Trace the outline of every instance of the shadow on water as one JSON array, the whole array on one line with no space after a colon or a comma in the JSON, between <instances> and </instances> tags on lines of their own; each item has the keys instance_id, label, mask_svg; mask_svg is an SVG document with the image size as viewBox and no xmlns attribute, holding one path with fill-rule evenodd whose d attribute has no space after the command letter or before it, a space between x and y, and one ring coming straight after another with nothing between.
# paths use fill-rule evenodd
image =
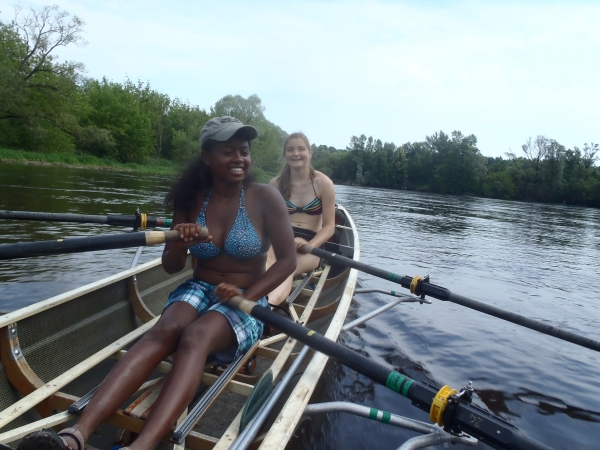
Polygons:
<instances>
[{"instance_id":1,"label":"shadow on water","mask_svg":"<svg viewBox=\"0 0 600 450\"><path fill-rule=\"evenodd\" d=\"M481 389L475 391L477 395L482 401L490 412L504 418L511 414L508 404L513 401L519 401L531 405L537 406L539 414L544 415L549 415L564 414L571 418L591 422L600 423L600 412L580 408L568 405L560 398L552 397L536 392L526 390L509 395L501 391Z\"/></svg>"},{"instance_id":2,"label":"shadow on water","mask_svg":"<svg viewBox=\"0 0 600 450\"><path fill-rule=\"evenodd\" d=\"M432 282L472 298L600 341L600 285L595 281L600 270L600 210L525 203L342 186L337 186L337 201L350 211L360 232L361 261L403 275L431 275ZM409 377L435 384L460 388L472 379L475 389L474 403L503 417L531 437L557 449L596 449L600 440L599 409L594 397L600 368L599 354L450 303L435 301L430 305L409 304L398 306L341 336L342 343L378 362L390 364ZM164 216L162 202L172 180L165 177L48 167L0 165L0 209L97 214L115 213L132 214L137 207L150 214ZM116 273L129 267L134 249L0 262L0 303L3 310L20 307ZM297 449L363 448L396 449L415 433L346 414L333 414L306 419L296 431L290 447ZM350 401L427 422L428 415L411 406L409 401L345 367L329 362L312 401ZM124 232L108 226L0 221L0 242L31 241L61 237ZM356 296L348 319L363 315L384 303L384 298L373 295ZM364 286L398 290L397 285L361 273L360 281ZM161 248L145 249L141 263L160 256Z\"/></svg>"}]
</instances>

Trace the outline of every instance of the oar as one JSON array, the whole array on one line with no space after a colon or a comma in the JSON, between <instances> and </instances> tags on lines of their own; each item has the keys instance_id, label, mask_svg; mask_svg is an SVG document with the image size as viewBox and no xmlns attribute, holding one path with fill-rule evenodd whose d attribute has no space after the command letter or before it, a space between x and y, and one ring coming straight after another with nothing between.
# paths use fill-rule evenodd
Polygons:
<instances>
[{"instance_id":1,"label":"oar","mask_svg":"<svg viewBox=\"0 0 600 450\"><path fill-rule=\"evenodd\" d=\"M347 255L352 256L354 251L353 247L346 246L338 243L330 242L326 242L320 247L329 252L338 253L342 253ZM313 234L307 233L298 228L293 227L294 235L302 238L308 241L315 235Z\"/></svg>"},{"instance_id":2,"label":"oar","mask_svg":"<svg viewBox=\"0 0 600 450\"><path fill-rule=\"evenodd\" d=\"M426 383L413 380L395 371L392 367L378 363L335 342L272 311L242 297L234 297L228 303L248 314L349 367L409 399L418 408L429 413L431 420L449 431L457 432L462 431L497 449L532 450L549 450L549 447L527 437L511 424L470 403L470 399L456 397L457 392L445 386L440 389Z\"/></svg>"},{"instance_id":3,"label":"oar","mask_svg":"<svg viewBox=\"0 0 600 450\"><path fill-rule=\"evenodd\" d=\"M422 296L428 295L439 300L452 302L537 331L555 337L600 352L600 342L585 337L572 332L549 325L478 301L453 293L446 288L429 283L428 278L403 276L387 271L317 248L306 245L299 249L305 253L310 253L333 263L356 269L362 272L390 281L400 284L404 288L410 289L411 293Z\"/></svg>"},{"instance_id":4,"label":"oar","mask_svg":"<svg viewBox=\"0 0 600 450\"><path fill-rule=\"evenodd\" d=\"M69 253L73 253L122 248L158 245L166 242L180 240L180 235L178 230L171 230L169 231L157 231L135 232L119 234L94 236L90 237L70 238L26 243L6 244L0 245L0 260ZM208 230L203 228L200 233L200 239L208 238Z\"/></svg>"},{"instance_id":5,"label":"oar","mask_svg":"<svg viewBox=\"0 0 600 450\"><path fill-rule=\"evenodd\" d=\"M144 230L147 228L164 227L169 228L172 223L172 219L149 216L138 211L135 215L126 215L110 214L105 216L99 215L69 214L17 211L0 210L0 219L43 221L86 223L105 224L115 226L132 226L135 232L139 229Z\"/></svg>"}]
</instances>

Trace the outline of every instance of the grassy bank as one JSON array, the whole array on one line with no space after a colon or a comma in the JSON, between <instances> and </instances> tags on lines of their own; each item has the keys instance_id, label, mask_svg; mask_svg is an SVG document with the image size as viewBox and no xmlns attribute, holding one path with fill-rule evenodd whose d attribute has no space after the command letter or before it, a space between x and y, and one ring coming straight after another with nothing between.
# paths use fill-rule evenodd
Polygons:
<instances>
[{"instance_id":1,"label":"grassy bank","mask_svg":"<svg viewBox=\"0 0 600 450\"><path fill-rule=\"evenodd\" d=\"M90 155L80 154L58 153L42 153L20 150L0 148L0 163L52 165L79 168L88 168L105 170L122 171L169 175L178 173L182 169L180 165L168 160L160 159L149 159L146 164L126 163L122 163L111 160L103 159Z\"/></svg>"},{"instance_id":2,"label":"grassy bank","mask_svg":"<svg viewBox=\"0 0 600 450\"><path fill-rule=\"evenodd\" d=\"M6 149L0 147L0 163L16 164L51 165L75 168L84 168L152 174L167 175L172 175L179 174L182 168L181 165L172 161L161 159L149 159L146 164L126 163L122 163L111 160L103 159L91 155L79 154L57 153L41 153L22 150ZM256 182L267 183L275 174L268 173L261 169L254 169Z\"/></svg>"}]
</instances>

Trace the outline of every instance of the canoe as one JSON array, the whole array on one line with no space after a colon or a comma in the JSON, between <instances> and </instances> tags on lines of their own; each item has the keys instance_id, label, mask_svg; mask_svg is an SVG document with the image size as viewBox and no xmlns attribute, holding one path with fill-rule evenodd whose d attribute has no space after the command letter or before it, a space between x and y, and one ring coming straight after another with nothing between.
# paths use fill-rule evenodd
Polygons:
<instances>
[{"instance_id":1,"label":"canoe","mask_svg":"<svg viewBox=\"0 0 600 450\"><path fill-rule=\"evenodd\" d=\"M127 349L155 323L170 292L180 283L191 276L193 262L190 256L184 270L169 276L162 268L160 259L155 260L7 314L0 316L0 349L1 353L0 388L0 443L15 447L21 438L32 431L71 423L89 396ZM251 411L259 409L275 386L272 381L287 376L292 381L278 398L271 397L275 405L254 443L266 449L285 447L302 415L328 360L327 356L304 349L302 344L275 330L270 336L264 336L245 356L225 367L207 363L200 392L178 423L192 430L185 435L174 433L180 443L174 444L169 434L160 448L229 449L238 435L241 422L245 424L252 419ZM321 271L315 271L299 281L288 301L291 319L310 327L335 342L345 321L357 281L357 271L340 265L323 263ZM110 448L117 429L123 435L139 432L143 426L143 419L161 385L162 376L170 370L171 364L167 359L157 366L155 373L138 391L129 404L111 416L90 439L90 448ZM339 253L358 261L360 249L356 228L348 212L341 205L337 212L336 233Z\"/></svg>"}]
</instances>

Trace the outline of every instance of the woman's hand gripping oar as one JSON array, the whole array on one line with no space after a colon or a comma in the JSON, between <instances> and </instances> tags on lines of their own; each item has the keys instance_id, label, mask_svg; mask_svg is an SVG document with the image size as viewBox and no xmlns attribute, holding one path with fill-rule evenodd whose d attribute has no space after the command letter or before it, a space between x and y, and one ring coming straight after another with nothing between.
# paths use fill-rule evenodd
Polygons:
<instances>
[{"instance_id":1,"label":"woman's hand gripping oar","mask_svg":"<svg viewBox=\"0 0 600 450\"><path fill-rule=\"evenodd\" d=\"M403 276L368 265L342 256L338 254L325 251L305 244L299 250L304 253L309 253L336 264L356 269L360 271L398 284L410 290L410 292L423 298L427 295L443 301L449 301L493 316L519 325L596 351L600 351L600 342L585 337L572 332L549 325L469 298L453 293L446 288L429 283L429 278Z\"/></svg>"},{"instance_id":2,"label":"woman's hand gripping oar","mask_svg":"<svg viewBox=\"0 0 600 450\"><path fill-rule=\"evenodd\" d=\"M397 372L391 367L376 362L339 344L324 337L316 332L287 319L256 303L239 296L229 299L228 304L235 307L312 348L334 359L411 400L414 405L424 411L429 412L431 420L450 432L464 432L497 449L530 450L549 450L549 447L527 437L511 424L500 419L480 408L470 404L470 398L463 397L455 390L451 390L447 385L440 389L427 384L413 380Z\"/></svg>"},{"instance_id":3,"label":"woman's hand gripping oar","mask_svg":"<svg viewBox=\"0 0 600 450\"><path fill-rule=\"evenodd\" d=\"M180 230L175 229L168 231L149 231L76 238L69 238L45 241L0 245L0 260L4 260L58 254L73 253L122 248L159 245L168 242L187 241L191 238L182 235ZM193 240L201 241L210 238L207 228L200 228ZM186 246L192 245L186 242Z\"/></svg>"}]
</instances>

